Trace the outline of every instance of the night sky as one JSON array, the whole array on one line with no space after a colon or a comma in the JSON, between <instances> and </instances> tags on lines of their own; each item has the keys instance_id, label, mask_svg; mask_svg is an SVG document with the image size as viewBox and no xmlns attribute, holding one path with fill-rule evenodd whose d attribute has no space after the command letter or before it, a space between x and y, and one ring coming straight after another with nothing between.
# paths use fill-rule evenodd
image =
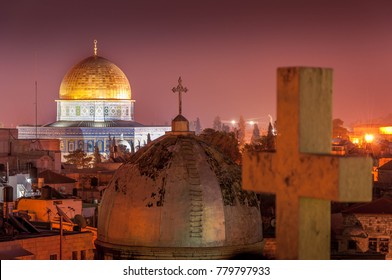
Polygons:
<instances>
[{"instance_id":1,"label":"night sky","mask_svg":"<svg viewBox=\"0 0 392 280\"><path fill-rule=\"evenodd\" d=\"M93 40L98 39L98 54L110 60L122 69L131 83L132 97L135 101L135 120L144 124L167 124L178 113L177 97L170 89L175 86L180 75L189 90L183 97L183 113L190 121L200 116L202 127L211 127L213 118L218 115L224 120L238 119L241 114L247 119L259 121L261 127L267 126L268 114L276 116L276 68L283 66L306 66L329 67L334 69L333 114L349 124L355 121L367 121L392 113L392 1L347 0L343 1L291 0L212 0L208 1L178 0L112 0L108 1L72 0L15 0L0 2L0 121L5 127L35 123L35 79L38 83L38 123L43 124L55 121L58 92L62 78L71 67L83 59L93 54Z\"/></svg>"}]
</instances>

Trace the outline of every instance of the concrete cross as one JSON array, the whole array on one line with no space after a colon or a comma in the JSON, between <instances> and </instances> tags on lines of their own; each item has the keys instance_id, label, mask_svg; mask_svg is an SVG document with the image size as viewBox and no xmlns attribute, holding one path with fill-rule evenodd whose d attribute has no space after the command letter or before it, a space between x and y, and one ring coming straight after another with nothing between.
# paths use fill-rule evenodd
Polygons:
<instances>
[{"instance_id":1,"label":"concrete cross","mask_svg":"<svg viewBox=\"0 0 392 280\"><path fill-rule=\"evenodd\" d=\"M294 67L296 68L279 68L277 75L277 127L278 131L276 153L256 152L246 151L243 156L243 188L257 192L276 193L276 240L277 244L276 259L330 259L330 200L351 202L370 201L372 196L372 162L371 158L357 158L331 156L332 126L332 69Z\"/></svg>"},{"instance_id":2,"label":"concrete cross","mask_svg":"<svg viewBox=\"0 0 392 280\"><path fill-rule=\"evenodd\" d=\"M186 93L188 89L187 88L182 86L182 82L181 75L178 80L178 83L177 87L173 87L172 90L174 93L178 92L179 96L179 115L182 115L182 94L183 92Z\"/></svg>"}]
</instances>

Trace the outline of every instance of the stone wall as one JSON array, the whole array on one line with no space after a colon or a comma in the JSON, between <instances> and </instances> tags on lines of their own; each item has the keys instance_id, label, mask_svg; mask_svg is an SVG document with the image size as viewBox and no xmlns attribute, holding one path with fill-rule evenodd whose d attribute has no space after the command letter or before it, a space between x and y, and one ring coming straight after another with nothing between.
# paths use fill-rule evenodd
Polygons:
<instances>
[{"instance_id":1,"label":"stone wall","mask_svg":"<svg viewBox=\"0 0 392 280\"><path fill-rule=\"evenodd\" d=\"M19 247L32 253L31 255L16 257L14 259L31 260L41 260L60 259L60 235L52 235L50 236L46 236L34 237L9 241L4 241L0 242L0 255L5 255L9 254L12 255L12 251L18 250ZM94 248L92 240L92 232L83 232L81 233L64 234L63 238L63 242L62 246L63 250L62 255L63 260L81 259L92 260L94 259Z\"/></svg>"},{"instance_id":2,"label":"stone wall","mask_svg":"<svg viewBox=\"0 0 392 280\"><path fill-rule=\"evenodd\" d=\"M339 247L338 252L343 252L352 253L359 252L380 253L385 254L386 259L392 259L392 214L349 214L344 216L343 229L342 235L339 239Z\"/></svg>"},{"instance_id":3,"label":"stone wall","mask_svg":"<svg viewBox=\"0 0 392 280\"><path fill-rule=\"evenodd\" d=\"M10 142L13 138L14 139L18 138L18 133L17 129L0 128L0 155L2 156L6 156L10 153L11 145L10 147Z\"/></svg>"},{"instance_id":4,"label":"stone wall","mask_svg":"<svg viewBox=\"0 0 392 280\"><path fill-rule=\"evenodd\" d=\"M98 259L113 260L129 259L150 260L172 260L176 259L181 260L196 260L239 259L266 259L263 255L263 250L265 243L265 241L258 242L254 244L233 246L217 247L182 247L184 248L176 247L134 247L116 246L111 244L107 244L97 241L96 243L98 254Z\"/></svg>"},{"instance_id":5,"label":"stone wall","mask_svg":"<svg viewBox=\"0 0 392 280\"><path fill-rule=\"evenodd\" d=\"M392 170L379 170L378 173L378 182L383 183L392 183Z\"/></svg>"}]
</instances>

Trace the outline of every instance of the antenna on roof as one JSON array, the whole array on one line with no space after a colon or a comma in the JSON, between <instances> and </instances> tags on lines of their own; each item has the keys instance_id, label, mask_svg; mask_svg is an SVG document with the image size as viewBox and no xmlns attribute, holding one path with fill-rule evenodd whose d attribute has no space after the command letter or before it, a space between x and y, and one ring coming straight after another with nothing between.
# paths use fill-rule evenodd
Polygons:
<instances>
[{"instance_id":1,"label":"antenna on roof","mask_svg":"<svg viewBox=\"0 0 392 280\"><path fill-rule=\"evenodd\" d=\"M57 213L60 217L60 260L64 259L63 258L63 224L63 220L64 220L72 225L74 224L72 221L60 207L56 204L55 206L56 206Z\"/></svg>"},{"instance_id":2,"label":"antenna on roof","mask_svg":"<svg viewBox=\"0 0 392 280\"><path fill-rule=\"evenodd\" d=\"M37 89L37 81L35 81L35 129L36 139L38 139L38 106Z\"/></svg>"}]
</instances>

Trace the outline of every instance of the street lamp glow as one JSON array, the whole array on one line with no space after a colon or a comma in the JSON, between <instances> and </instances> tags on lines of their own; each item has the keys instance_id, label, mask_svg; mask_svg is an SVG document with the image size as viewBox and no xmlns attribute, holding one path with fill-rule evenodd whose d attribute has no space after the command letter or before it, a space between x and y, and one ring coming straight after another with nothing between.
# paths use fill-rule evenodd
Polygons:
<instances>
[{"instance_id":1,"label":"street lamp glow","mask_svg":"<svg viewBox=\"0 0 392 280\"><path fill-rule=\"evenodd\" d=\"M251 125L254 125L254 121L249 121L250 126Z\"/></svg>"},{"instance_id":2,"label":"street lamp glow","mask_svg":"<svg viewBox=\"0 0 392 280\"><path fill-rule=\"evenodd\" d=\"M231 122L232 125L235 125L236 123L235 119L234 121L233 119Z\"/></svg>"},{"instance_id":3,"label":"street lamp glow","mask_svg":"<svg viewBox=\"0 0 392 280\"><path fill-rule=\"evenodd\" d=\"M366 143L372 143L374 139L374 135L372 134L365 134L364 138Z\"/></svg>"}]
</instances>

